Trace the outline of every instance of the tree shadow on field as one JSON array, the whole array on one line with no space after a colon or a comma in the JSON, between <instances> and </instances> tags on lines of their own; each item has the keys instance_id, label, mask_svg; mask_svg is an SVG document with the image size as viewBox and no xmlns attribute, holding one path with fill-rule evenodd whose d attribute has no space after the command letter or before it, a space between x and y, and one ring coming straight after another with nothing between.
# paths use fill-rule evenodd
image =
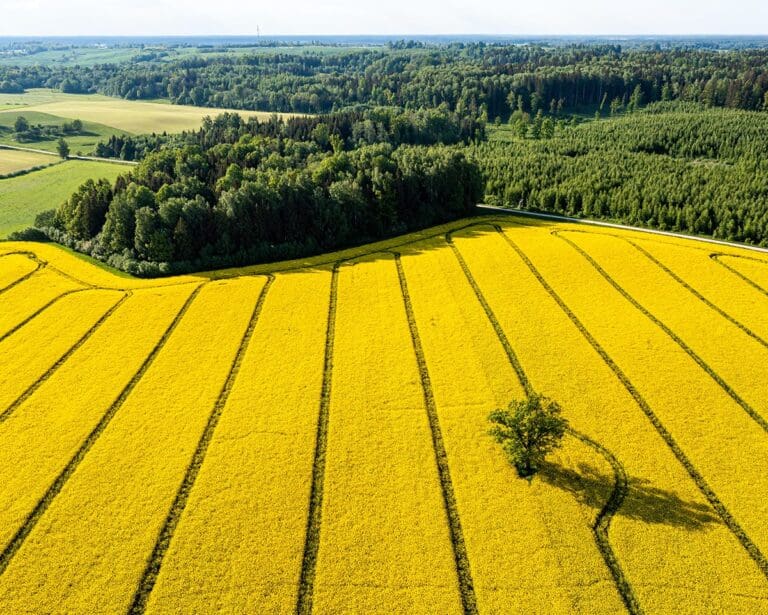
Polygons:
<instances>
[{"instance_id":1,"label":"tree shadow on field","mask_svg":"<svg viewBox=\"0 0 768 615\"><path fill-rule=\"evenodd\" d=\"M629 477L627 496L614 514L649 524L662 524L694 531L702 531L709 524L719 522L718 518L708 505L681 499L676 493L651 486L647 480ZM612 474L604 474L588 464L580 464L578 471L551 463L544 463L539 474L541 480L548 484L570 493L582 504L600 511L606 503L614 486L614 478Z\"/></svg>"},{"instance_id":2,"label":"tree shadow on field","mask_svg":"<svg viewBox=\"0 0 768 615\"><path fill-rule=\"evenodd\" d=\"M479 239L499 236L494 226L498 225L503 228L516 227L538 227L547 228L556 225L552 221L513 216L506 212L500 212L477 209L473 216L374 241L364 240L358 244L331 251L291 259L279 258L251 264L234 265L191 273L197 277L216 280L247 275L279 274L284 275L309 273L314 271L330 269L338 261L351 265L363 261L370 262L392 258L392 252L397 252L404 257L416 255L437 249L450 249L446 240L446 234L450 234L457 238L468 238Z\"/></svg>"}]
</instances>

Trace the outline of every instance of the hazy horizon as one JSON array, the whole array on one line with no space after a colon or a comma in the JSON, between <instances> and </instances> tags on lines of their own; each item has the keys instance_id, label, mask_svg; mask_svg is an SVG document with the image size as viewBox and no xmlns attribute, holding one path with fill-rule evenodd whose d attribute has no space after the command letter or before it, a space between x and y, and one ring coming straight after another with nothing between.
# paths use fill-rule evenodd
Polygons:
<instances>
[{"instance_id":1,"label":"hazy horizon","mask_svg":"<svg viewBox=\"0 0 768 615\"><path fill-rule=\"evenodd\" d=\"M392 0L385 5L369 1L333 0L321 4L307 0L259 5L243 5L236 0L221 0L214 4L200 0L137 0L130 5L118 0L71 0L66 3L50 0L6 0L0 35L6 37L126 36L130 37L175 36L256 36L258 27L262 37L351 36L480 36L499 37L608 36L763 36L768 30L768 4L760 0L734 0L727 4L718 1L674 0L647 0L643 5L619 6L610 0L589 0L576 4L566 0L552 0L548 3L522 6L496 0L468 5L457 0L432 0L416 3L405 0Z\"/></svg>"},{"instance_id":2,"label":"hazy horizon","mask_svg":"<svg viewBox=\"0 0 768 615\"><path fill-rule=\"evenodd\" d=\"M274 40L288 40L362 39L416 40L425 39L471 39L486 40L579 39L660 39L741 38L768 38L768 31L764 32L731 33L723 32L659 33L649 32L637 33L615 32L554 33L544 32L520 33L456 32L397 32L373 33L369 32L351 33L344 32L328 33L308 32L291 33L269 33L259 32L232 34L216 32L186 33L126 34L104 33L70 34L46 34L38 33L16 34L0 34L0 40L19 39L129 39L133 40L148 39L224 39L228 40L243 39L260 39L267 42Z\"/></svg>"}]
</instances>

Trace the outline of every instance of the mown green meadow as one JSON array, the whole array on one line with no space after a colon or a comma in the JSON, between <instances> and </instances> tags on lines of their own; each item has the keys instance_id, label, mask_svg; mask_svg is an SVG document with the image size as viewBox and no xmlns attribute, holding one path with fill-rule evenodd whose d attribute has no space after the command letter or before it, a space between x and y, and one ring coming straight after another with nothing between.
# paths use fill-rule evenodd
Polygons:
<instances>
[{"instance_id":1,"label":"mown green meadow","mask_svg":"<svg viewBox=\"0 0 768 615\"><path fill-rule=\"evenodd\" d=\"M70 160L53 166L21 176L0 180L0 238L5 238L9 233L22 230L32 224L36 215L42 211L55 208L70 196L79 185L89 179L106 178L112 181L127 170L125 165L93 161Z\"/></svg>"}]
</instances>

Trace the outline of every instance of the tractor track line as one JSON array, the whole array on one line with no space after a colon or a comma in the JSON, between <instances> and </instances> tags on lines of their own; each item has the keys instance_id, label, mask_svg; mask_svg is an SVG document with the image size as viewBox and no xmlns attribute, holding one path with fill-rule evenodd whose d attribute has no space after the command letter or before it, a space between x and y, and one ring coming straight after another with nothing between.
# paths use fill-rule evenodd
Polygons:
<instances>
[{"instance_id":1,"label":"tractor track line","mask_svg":"<svg viewBox=\"0 0 768 615\"><path fill-rule=\"evenodd\" d=\"M205 285L200 283L192 292L150 353L134 375L83 442L78 450L62 470L46 492L27 516L21 526L0 553L0 576L4 573L12 559L21 547L40 519L45 513L84 458L102 434L135 387L150 367L188 310L194 300Z\"/></svg>"},{"instance_id":2,"label":"tractor track line","mask_svg":"<svg viewBox=\"0 0 768 615\"><path fill-rule=\"evenodd\" d=\"M450 534L463 609L466 615L477 614L478 610L468 554L461 524L446 451L441 429L435 400L425 356L421 342L400 254L393 252L397 269L399 281L414 351L417 361L426 410L432 438L432 442Z\"/></svg>"},{"instance_id":3,"label":"tractor track line","mask_svg":"<svg viewBox=\"0 0 768 615\"><path fill-rule=\"evenodd\" d=\"M160 531L128 610L129 615L139 615L145 612L149 598L157 580L163 560L173 538L174 533L184 512L191 492L204 462L207 451L238 375L244 358L257 325L269 290L274 282L274 276L269 275L259 295L229 371L227 378L221 389L175 497Z\"/></svg>"},{"instance_id":4,"label":"tractor track line","mask_svg":"<svg viewBox=\"0 0 768 615\"><path fill-rule=\"evenodd\" d=\"M0 295L8 291L27 280L43 268L46 265L31 253L23 252L13 252L0 255L0 259L7 256L18 255L24 256L36 263L36 267L31 271L0 289Z\"/></svg>"},{"instance_id":5,"label":"tractor track line","mask_svg":"<svg viewBox=\"0 0 768 615\"><path fill-rule=\"evenodd\" d=\"M628 612L632 615L641 615L643 611L631 585L627 579L609 541L608 532L613 516L623 502L627 492L626 481L622 487L622 477L627 477L620 463L603 447L589 439L577 438L589 445L606 457L614 470L615 478L614 489L599 513L592 528L595 538L596 545L613 578L617 590ZM493 327L510 363L528 397L535 393L527 375L492 309L483 294L461 253L453 241L453 232L449 231L445 237L476 296L483 308L489 321ZM502 232L500 227L492 223L482 222L477 225L490 225L498 232Z\"/></svg>"},{"instance_id":6,"label":"tractor track line","mask_svg":"<svg viewBox=\"0 0 768 615\"><path fill-rule=\"evenodd\" d=\"M750 278L730 265L729 265L722 261L720 257L726 256L736 258L742 258L746 260L750 260L764 264L768 264L760 259L728 254L718 253L714 253L709 255L713 261L726 269L763 295L768 296L768 289L766 289L755 282Z\"/></svg>"},{"instance_id":7,"label":"tractor track line","mask_svg":"<svg viewBox=\"0 0 768 615\"><path fill-rule=\"evenodd\" d=\"M296 613L300 615L309 615L312 611L315 575L319 550L323 500L332 382L333 361L338 293L338 277L342 261L337 261L333 266L330 289L321 395L320 399L312 474L312 479L308 510L304 550L297 594Z\"/></svg>"},{"instance_id":8,"label":"tractor track line","mask_svg":"<svg viewBox=\"0 0 768 615\"><path fill-rule=\"evenodd\" d=\"M730 315L708 299L665 265L658 259L644 248L631 240L624 239L657 266L671 277L679 284L705 305L753 339L763 346L768 348L768 342L735 318Z\"/></svg>"},{"instance_id":9,"label":"tractor track line","mask_svg":"<svg viewBox=\"0 0 768 615\"><path fill-rule=\"evenodd\" d=\"M551 231L552 235L565 242L584 258L610 285L615 290L637 310L658 327L680 347L704 372L708 374L727 395L740 406L745 413L768 434L768 422L749 404L681 338L664 323L641 304L605 271L597 261L575 242L563 236L561 231Z\"/></svg>"},{"instance_id":10,"label":"tractor track line","mask_svg":"<svg viewBox=\"0 0 768 615\"><path fill-rule=\"evenodd\" d=\"M739 524L686 455L659 418L619 366L588 330L564 301L548 283L525 253L503 231L500 226L496 226L496 230L500 233L512 250L516 252L539 282L567 316L586 340L612 371L646 416L677 459L726 526L736 538L765 577L768 579L768 560Z\"/></svg>"},{"instance_id":11,"label":"tractor track line","mask_svg":"<svg viewBox=\"0 0 768 615\"><path fill-rule=\"evenodd\" d=\"M738 328L747 335L766 348L768 348L768 342L707 298L672 270L646 249L631 239L611 233L603 233L596 231L576 229L567 229L559 232L566 233L581 233L594 236L608 236L628 243L681 286L714 312Z\"/></svg>"},{"instance_id":12,"label":"tractor track line","mask_svg":"<svg viewBox=\"0 0 768 615\"><path fill-rule=\"evenodd\" d=\"M0 424L4 423L22 403L34 394L79 348L83 346L109 317L131 296L131 292L127 292L96 321L58 360L7 407L4 411L0 413Z\"/></svg>"},{"instance_id":13,"label":"tractor track line","mask_svg":"<svg viewBox=\"0 0 768 615\"><path fill-rule=\"evenodd\" d=\"M624 574L619 561L610 543L609 533L610 525L614 516L620 509L629 492L628 479L626 471L621 463L611 451L591 438L569 427L567 432L573 437L590 447L604 458L611 466L614 476L614 485L610 495L603 507L598 513L592 526L596 542L612 574L616 585L629 612L633 614L641 614L643 611L628 580Z\"/></svg>"},{"instance_id":14,"label":"tractor track line","mask_svg":"<svg viewBox=\"0 0 768 615\"><path fill-rule=\"evenodd\" d=\"M14 326L6 332L0 335L0 342L2 342L37 317L43 312L65 297L72 294L92 290L91 288L79 288L66 291L55 297L39 308L33 313Z\"/></svg>"}]
</instances>

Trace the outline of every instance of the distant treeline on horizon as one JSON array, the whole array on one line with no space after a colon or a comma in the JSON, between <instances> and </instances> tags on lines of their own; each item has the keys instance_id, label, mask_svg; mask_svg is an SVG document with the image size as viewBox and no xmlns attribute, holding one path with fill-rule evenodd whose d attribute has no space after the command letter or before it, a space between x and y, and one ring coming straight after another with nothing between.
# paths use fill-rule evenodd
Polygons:
<instances>
[{"instance_id":1,"label":"distant treeline on horizon","mask_svg":"<svg viewBox=\"0 0 768 615\"><path fill-rule=\"evenodd\" d=\"M567 45L578 44L618 44L632 48L658 45L662 47L696 47L720 49L758 47L768 47L768 35L572 35L456 34L324 35L309 34L267 35L250 34L246 35L216 35L112 36L0 36L0 49L21 45L40 43L74 46L105 45L111 47L157 45L176 46L215 47L302 45L381 46L401 42L414 42L431 45L468 44L476 43L497 44Z\"/></svg>"}]
</instances>

